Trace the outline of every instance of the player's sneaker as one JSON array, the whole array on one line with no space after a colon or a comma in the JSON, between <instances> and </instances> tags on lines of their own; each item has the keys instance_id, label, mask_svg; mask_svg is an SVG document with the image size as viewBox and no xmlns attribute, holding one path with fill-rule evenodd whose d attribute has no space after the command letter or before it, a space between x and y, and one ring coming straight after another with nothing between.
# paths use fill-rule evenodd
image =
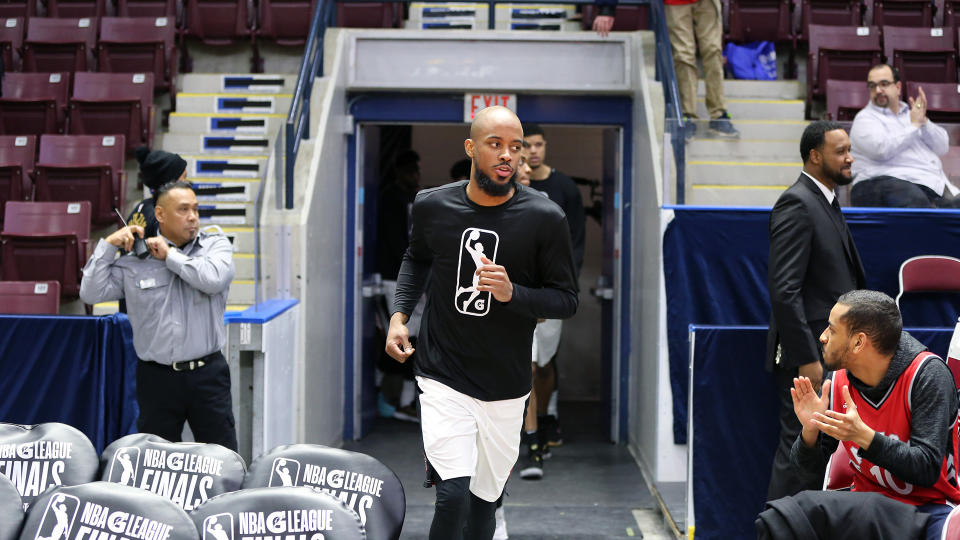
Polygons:
<instances>
[{"instance_id":1,"label":"player's sneaker","mask_svg":"<svg viewBox=\"0 0 960 540\"><path fill-rule=\"evenodd\" d=\"M504 509L502 506L496 509L495 514L496 526L495 531L492 537L492 540L508 540L508 536L504 513Z\"/></svg>"},{"instance_id":2,"label":"player's sneaker","mask_svg":"<svg viewBox=\"0 0 960 540\"><path fill-rule=\"evenodd\" d=\"M545 416L538 416L538 436L540 444L545 450L551 447L562 446L564 441L557 417L553 415L547 415Z\"/></svg>"}]
</instances>

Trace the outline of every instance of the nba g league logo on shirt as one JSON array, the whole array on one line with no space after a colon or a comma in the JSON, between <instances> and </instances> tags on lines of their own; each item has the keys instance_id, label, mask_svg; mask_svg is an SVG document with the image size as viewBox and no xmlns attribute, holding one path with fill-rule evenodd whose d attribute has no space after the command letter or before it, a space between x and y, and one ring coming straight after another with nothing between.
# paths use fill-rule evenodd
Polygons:
<instances>
[{"instance_id":1,"label":"nba g league logo on shirt","mask_svg":"<svg viewBox=\"0 0 960 540\"><path fill-rule=\"evenodd\" d=\"M340 500L359 515L362 524L366 524L368 511L373 505L374 501L380 499L384 483L381 479L365 474L344 469L337 469L308 463L303 465L297 460L286 458L277 458L273 461L268 487L278 487L307 486L326 493ZM210 538L205 540L226 540Z\"/></svg>"},{"instance_id":2,"label":"nba g league logo on shirt","mask_svg":"<svg viewBox=\"0 0 960 540\"><path fill-rule=\"evenodd\" d=\"M161 449L129 447L124 447L117 450L111 462L109 481L150 491L170 500L185 510L192 510L208 499L214 487L214 477L221 477L223 473L223 460L187 452L170 452Z\"/></svg>"},{"instance_id":3,"label":"nba g league logo on shirt","mask_svg":"<svg viewBox=\"0 0 960 540\"><path fill-rule=\"evenodd\" d=\"M454 302L458 312L467 315L482 317L488 313L492 296L490 292L482 292L478 290L479 278L477 270L483 266L482 257L495 261L500 238L497 233L493 231L470 227L464 230L461 236L458 266L457 288L455 292Z\"/></svg>"},{"instance_id":4,"label":"nba g league logo on shirt","mask_svg":"<svg viewBox=\"0 0 960 540\"><path fill-rule=\"evenodd\" d=\"M41 440L32 442L0 444L0 473L10 479L23 498L32 498L38 496L49 487L63 484L62 477L66 469L67 462L72 458L73 443L61 441Z\"/></svg>"},{"instance_id":5,"label":"nba g league logo on shirt","mask_svg":"<svg viewBox=\"0 0 960 540\"><path fill-rule=\"evenodd\" d=\"M62 493L57 493L51 497L45 510L34 540L165 540L169 537L173 527L160 521L141 515L123 510L112 510L108 507L89 501L82 503L77 497Z\"/></svg>"},{"instance_id":6,"label":"nba g league logo on shirt","mask_svg":"<svg viewBox=\"0 0 960 540\"><path fill-rule=\"evenodd\" d=\"M324 532L333 530L333 511L328 509L308 508L304 509L268 511L242 511L237 513L237 527L240 537L235 539L234 534L234 516L229 513L216 514L208 517L202 522L202 540L324 540Z\"/></svg>"}]
</instances>

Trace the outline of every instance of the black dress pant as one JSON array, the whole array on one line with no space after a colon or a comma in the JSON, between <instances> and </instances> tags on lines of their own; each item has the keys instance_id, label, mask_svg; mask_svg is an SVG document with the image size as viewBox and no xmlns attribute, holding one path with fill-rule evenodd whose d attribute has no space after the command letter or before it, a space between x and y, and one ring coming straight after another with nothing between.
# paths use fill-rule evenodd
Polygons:
<instances>
[{"instance_id":1,"label":"black dress pant","mask_svg":"<svg viewBox=\"0 0 960 540\"><path fill-rule=\"evenodd\" d=\"M220 351L203 358L205 366L189 371L175 371L169 366L147 361L138 361L137 374L137 397L139 408L138 430L142 433L152 433L173 442L180 442L184 423L188 422L197 442L215 443L236 451L238 446L232 404L230 374L228 365Z\"/></svg>"}]
</instances>

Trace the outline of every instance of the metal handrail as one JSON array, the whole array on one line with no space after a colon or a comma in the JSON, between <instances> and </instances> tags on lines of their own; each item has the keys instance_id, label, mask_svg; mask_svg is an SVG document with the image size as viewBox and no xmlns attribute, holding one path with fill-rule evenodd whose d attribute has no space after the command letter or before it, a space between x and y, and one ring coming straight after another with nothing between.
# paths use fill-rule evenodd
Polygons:
<instances>
[{"instance_id":1,"label":"metal handrail","mask_svg":"<svg viewBox=\"0 0 960 540\"><path fill-rule=\"evenodd\" d=\"M335 15L334 4L340 0L320 0L313 15L295 90L284 130L285 154L284 176L285 180L284 207L291 210L294 205L294 166L301 139L309 137L309 102L315 77L322 72L323 40L328 25L333 26ZM619 0L621 4L649 5L656 45L656 75L663 87L668 127L672 124L671 139L677 170L677 187L676 204L684 204L685 144L682 129L683 120L671 46L667 29L663 0ZM512 0L516 3L528 2L592 4L594 0ZM479 0L490 5L489 28L495 29L494 0ZM359 0L364 1L385 1L381 0ZM405 0L385 0L395 2Z\"/></svg>"}]
</instances>

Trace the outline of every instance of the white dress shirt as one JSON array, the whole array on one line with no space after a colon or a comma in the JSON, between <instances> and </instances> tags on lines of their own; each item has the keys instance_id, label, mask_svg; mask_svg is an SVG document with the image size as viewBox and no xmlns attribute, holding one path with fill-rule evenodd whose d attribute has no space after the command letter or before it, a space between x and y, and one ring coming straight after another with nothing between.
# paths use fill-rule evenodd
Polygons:
<instances>
[{"instance_id":1,"label":"white dress shirt","mask_svg":"<svg viewBox=\"0 0 960 540\"><path fill-rule=\"evenodd\" d=\"M823 194L827 200L828 204L832 205L835 197L834 191L805 171L801 171L804 175L811 179L814 183L820 190Z\"/></svg>"},{"instance_id":2,"label":"white dress shirt","mask_svg":"<svg viewBox=\"0 0 960 540\"><path fill-rule=\"evenodd\" d=\"M928 120L919 129L911 124L909 106L902 102L896 116L888 107L879 107L871 102L856 115L850 134L853 159L852 172L858 182L879 176L891 176L930 188L939 195L956 195L959 191L946 177L939 156L946 154L950 145L947 131Z\"/></svg>"}]
</instances>

